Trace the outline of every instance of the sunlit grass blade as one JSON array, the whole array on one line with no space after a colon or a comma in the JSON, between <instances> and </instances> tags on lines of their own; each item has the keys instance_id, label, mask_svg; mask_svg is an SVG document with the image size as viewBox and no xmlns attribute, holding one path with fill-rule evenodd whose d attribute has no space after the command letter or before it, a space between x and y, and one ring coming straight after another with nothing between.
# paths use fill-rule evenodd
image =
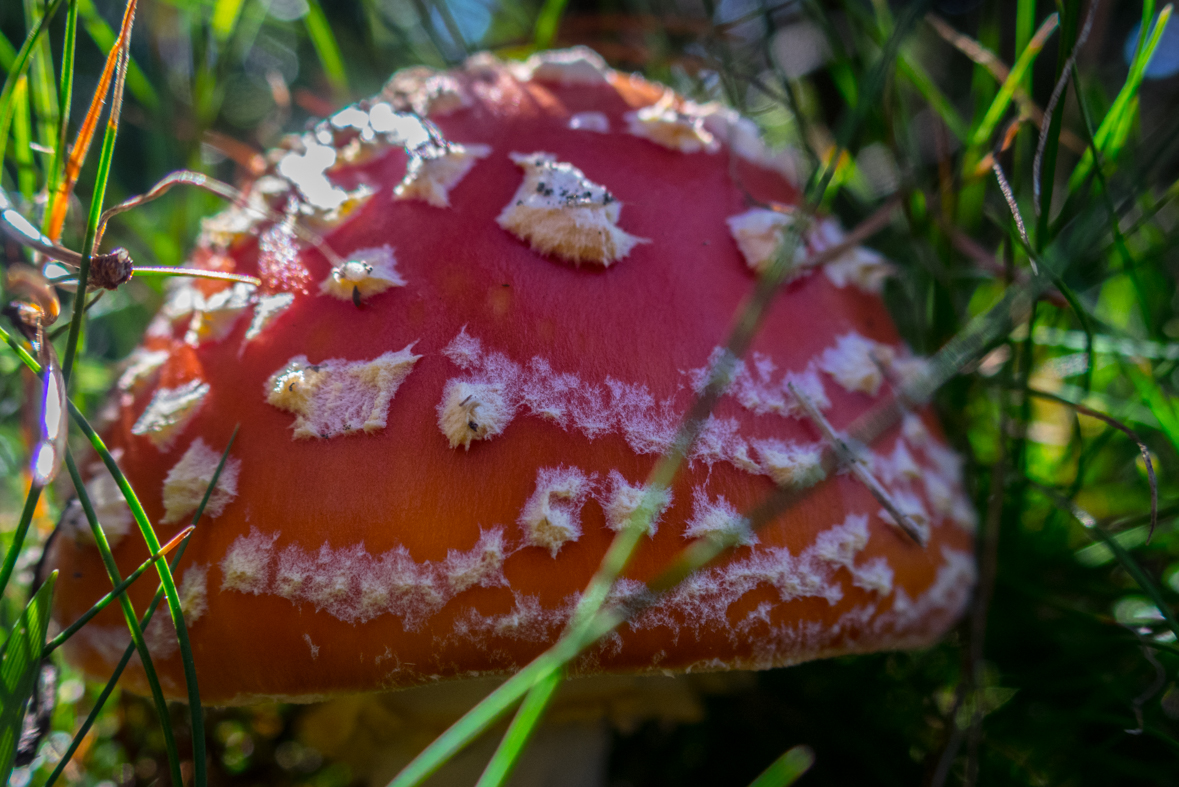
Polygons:
<instances>
[{"instance_id":1,"label":"sunlit grass blade","mask_svg":"<svg viewBox=\"0 0 1179 787\"><path fill-rule=\"evenodd\" d=\"M142 666L159 719L164 741L168 754L169 766L174 784L182 784L179 755L172 730L167 705L141 625L130 600L125 594L119 594L117 598L124 614L136 650L140 656ZM123 581L103 530L97 518L84 483L71 454L67 452L66 465L98 551L113 587L118 587Z\"/></svg>"},{"instance_id":2,"label":"sunlit grass blade","mask_svg":"<svg viewBox=\"0 0 1179 787\"><path fill-rule=\"evenodd\" d=\"M304 18L304 24L314 49L327 77L337 101L345 101L349 95L348 79L340 49L326 16L318 0L308 0L308 12Z\"/></svg>"},{"instance_id":3,"label":"sunlit grass blade","mask_svg":"<svg viewBox=\"0 0 1179 787\"><path fill-rule=\"evenodd\" d=\"M17 562L38 504L42 490L40 486L32 485L28 491L18 524L13 533L11 545L5 555L3 564L0 568L0 598L4 594Z\"/></svg>"},{"instance_id":4,"label":"sunlit grass blade","mask_svg":"<svg viewBox=\"0 0 1179 787\"><path fill-rule=\"evenodd\" d=\"M1056 29L1059 19L1058 14L1053 13L1041 25L1027 46L1020 54L1006 79L970 138L967 152L964 158L964 175L971 176L989 142L996 128L1007 112L1016 90L1022 83L1051 35Z\"/></svg>"},{"instance_id":5,"label":"sunlit grass blade","mask_svg":"<svg viewBox=\"0 0 1179 787\"><path fill-rule=\"evenodd\" d=\"M113 29L98 11L93 0L78 0L78 4L83 26L88 35L101 51L108 53L115 48L117 37ZM142 70L132 57L128 63L127 86L135 100L149 111L157 111L160 106L160 99L155 89Z\"/></svg>"},{"instance_id":6,"label":"sunlit grass blade","mask_svg":"<svg viewBox=\"0 0 1179 787\"><path fill-rule=\"evenodd\" d=\"M1179 638L1179 622L1172 610L1171 605L1162 594L1157 584L1142 568L1124 546L1101 526L1093 516L1076 504L1060 495L1052 489L1035 482L1029 482L1057 506L1080 522L1094 538L1108 547L1121 565L1156 607L1162 619L1173 633Z\"/></svg>"},{"instance_id":7,"label":"sunlit grass blade","mask_svg":"<svg viewBox=\"0 0 1179 787\"><path fill-rule=\"evenodd\" d=\"M508 779L524 749L540 722L547 706L562 679L562 671L554 670L540 680L529 692L518 711L500 744L477 783L476 787L499 787Z\"/></svg>"},{"instance_id":8,"label":"sunlit grass blade","mask_svg":"<svg viewBox=\"0 0 1179 787\"><path fill-rule=\"evenodd\" d=\"M0 92L0 144L0 162L4 161L7 139L7 131L14 110L13 93L19 79L25 76L34 49L41 35L46 29L63 0L53 0L36 26L30 29L20 49L13 59L5 79L4 85Z\"/></svg>"},{"instance_id":9,"label":"sunlit grass blade","mask_svg":"<svg viewBox=\"0 0 1179 787\"><path fill-rule=\"evenodd\" d=\"M107 96L119 65L125 55L134 18L136 0L130 0L126 6L119 38L109 52L86 115L79 129L65 166L64 172L50 201L50 208L45 223L45 234L52 240L56 241L60 238L70 197L87 156L100 120ZM112 101L111 118L117 127L117 113L119 108L114 106Z\"/></svg>"},{"instance_id":10,"label":"sunlit grass blade","mask_svg":"<svg viewBox=\"0 0 1179 787\"><path fill-rule=\"evenodd\" d=\"M18 190L24 199L31 202L37 189L38 175L34 163L32 145L32 135L31 108L29 100L29 81L27 75L19 80L13 95L14 105L12 132L14 145L13 156L16 162Z\"/></svg>"},{"instance_id":11,"label":"sunlit grass blade","mask_svg":"<svg viewBox=\"0 0 1179 787\"><path fill-rule=\"evenodd\" d=\"M969 127L958 111L937 86L931 77L914 58L902 54L897 61L898 73L912 84L942 120L953 135L960 141L966 141L969 135Z\"/></svg>"},{"instance_id":12,"label":"sunlit grass blade","mask_svg":"<svg viewBox=\"0 0 1179 787\"><path fill-rule=\"evenodd\" d=\"M30 93L36 117L36 139L44 148L51 149L55 147L60 115L60 110L54 76L51 50L48 37L42 37L35 45L29 67ZM40 2L25 0L26 12L34 15L30 21L35 21L35 16L40 10Z\"/></svg>"},{"instance_id":13,"label":"sunlit grass blade","mask_svg":"<svg viewBox=\"0 0 1179 787\"><path fill-rule=\"evenodd\" d=\"M210 22L215 36L218 40L223 41L227 40L233 32L245 4L245 0L217 0L214 4Z\"/></svg>"},{"instance_id":14,"label":"sunlit grass blade","mask_svg":"<svg viewBox=\"0 0 1179 787\"><path fill-rule=\"evenodd\" d=\"M166 556L191 534L195 528L190 525L164 544L158 553L152 555L75 621L60 632L45 646L45 653L48 654L63 644L86 624L129 588L156 561Z\"/></svg>"},{"instance_id":15,"label":"sunlit grass blade","mask_svg":"<svg viewBox=\"0 0 1179 787\"><path fill-rule=\"evenodd\" d=\"M533 45L535 49L540 50L550 48L555 40L568 0L545 0L535 20L533 30Z\"/></svg>"},{"instance_id":16,"label":"sunlit grass blade","mask_svg":"<svg viewBox=\"0 0 1179 787\"><path fill-rule=\"evenodd\" d=\"M112 675L96 700L92 709L75 734L69 746L45 783L45 787L52 787L60 776L98 718L106 702L134 654L134 643L130 643L126 648ZM193 516L191 526L195 528L200 520L214 489L217 485L238 433L239 425L234 430L207 487L204 495ZM146 628L164 598L164 588L161 583L140 622L141 626ZM191 537L191 532L181 540L175 556L169 565L172 572L178 567Z\"/></svg>"},{"instance_id":17,"label":"sunlit grass blade","mask_svg":"<svg viewBox=\"0 0 1179 787\"><path fill-rule=\"evenodd\" d=\"M53 572L46 579L20 616L0 651L0 784L7 785L12 771L13 761L22 726L23 712L39 676L43 647L51 613L51 601L58 572Z\"/></svg>"},{"instance_id":18,"label":"sunlit grass blade","mask_svg":"<svg viewBox=\"0 0 1179 787\"><path fill-rule=\"evenodd\" d=\"M51 196L44 215L43 230L47 235L54 210L53 202L60 197L59 189L68 157L67 148L73 89L74 63L78 14L78 0L69 0L64 38L59 94L60 113L53 158L46 181L46 193Z\"/></svg>"},{"instance_id":19,"label":"sunlit grass blade","mask_svg":"<svg viewBox=\"0 0 1179 787\"><path fill-rule=\"evenodd\" d=\"M1150 34L1139 48L1130 66L1126 80L1106 115L1094 134L1093 144L1103 160L1116 158L1124 144L1137 113L1137 96L1147 68L1157 49L1173 10L1172 4L1164 7L1155 20ZM1089 149L1081 159L1070 177L1068 187L1070 193L1075 192L1087 179L1094 166L1094 151ZM1146 19L1142 29L1146 30Z\"/></svg>"},{"instance_id":20,"label":"sunlit grass blade","mask_svg":"<svg viewBox=\"0 0 1179 787\"><path fill-rule=\"evenodd\" d=\"M764 771L751 783L749 787L787 787L793 784L810 769L814 762L814 752L807 746L796 746L787 751Z\"/></svg>"}]
</instances>

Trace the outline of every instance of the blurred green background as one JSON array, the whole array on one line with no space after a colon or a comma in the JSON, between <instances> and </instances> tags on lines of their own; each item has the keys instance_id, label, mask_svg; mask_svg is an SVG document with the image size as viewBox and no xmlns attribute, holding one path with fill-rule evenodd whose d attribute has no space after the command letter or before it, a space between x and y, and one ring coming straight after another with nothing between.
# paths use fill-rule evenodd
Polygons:
<instances>
[{"instance_id":1,"label":"blurred green background","mask_svg":"<svg viewBox=\"0 0 1179 787\"><path fill-rule=\"evenodd\" d=\"M797 147L814 173L831 160L837 140L847 148L820 203L851 228L896 193L904 213L871 243L899 265L885 295L913 349L929 355L1028 275L1030 258L1085 223L1100 227L1098 242L1071 251L1062 275L1028 318L969 360L936 400L949 438L967 457L967 476L982 518L980 604L939 646L923 651L843 658L757 674L725 691L702 695L703 717L688 723L647 723L613 736L611 785L745 785L790 746L807 744L816 761L800 784L1179 785L1179 648L1165 614L1179 612L1179 412L1179 302L1176 298L1179 100L1179 23L1162 30L1148 65L1140 26L1170 6L1109 0L1099 4L1045 141L1058 155L1039 217L1033 184L1038 122L1091 11L1089 2L817 0L639 0L498 3L491 0L207 0L143 0L139 10L107 204L144 191L170 171L189 167L233 182L250 156L334 109L376 92L393 70L418 63L444 68L483 48L514 59L544 47L589 44L620 69L641 71L699 100L724 101L753 117L773 142ZM213 784L339 787L367 779L352 762L325 756L300 731L301 708L208 709ZM130 787L168 781L166 756L151 702L125 694L112 701L62 777L70 784ZM93 308L76 379L75 401L92 413L160 301L159 290L137 279ZM179 265L216 198L194 191L178 192L115 220L105 246L126 245L141 264ZM0 551L9 548L24 497L29 383L12 352L0 351ZM55 109L33 89L12 119L0 183L34 217L55 136ZM110 0L80 0L72 126L83 117L124 7ZM32 766L13 775L14 787L43 785L98 692L65 667L51 732ZM6 631L23 605L33 562L64 501L51 495L41 506L0 614ZM4 0L0 7L0 68L6 75L41 0ZM1070 402L1111 416L1141 437L1155 461L1160 518L1148 544L1150 488L1138 445L1121 430L1077 410ZM90 156L63 239L80 246L97 156ZM59 66L65 14L59 14L30 77L52 80ZM999 163L1030 234L1026 249L987 156ZM1054 12L1061 22L1035 57L1033 32ZM1090 145L1099 148L1099 166L1073 175ZM989 120L1005 79L1015 98ZM176 708L177 740L184 747L186 715ZM1026 60L1030 68L1008 80L1008 67ZM904 24L895 52L887 43Z\"/></svg>"}]
</instances>

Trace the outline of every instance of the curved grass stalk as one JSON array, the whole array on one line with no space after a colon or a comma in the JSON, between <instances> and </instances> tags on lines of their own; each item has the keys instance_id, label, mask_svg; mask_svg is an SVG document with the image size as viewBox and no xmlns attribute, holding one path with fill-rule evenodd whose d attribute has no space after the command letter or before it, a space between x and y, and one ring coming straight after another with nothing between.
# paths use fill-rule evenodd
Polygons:
<instances>
[{"instance_id":1,"label":"curved grass stalk","mask_svg":"<svg viewBox=\"0 0 1179 787\"><path fill-rule=\"evenodd\" d=\"M139 656L159 718L173 784L183 784L179 755L169 719L168 709L151 656L146 643L143 630L130 600L125 594L119 594L118 599L132 637L132 643ZM123 582L104 532L99 523L83 481L71 454L67 449L65 462L100 555L113 587L117 587Z\"/></svg>"},{"instance_id":2,"label":"curved grass stalk","mask_svg":"<svg viewBox=\"0 0 1179 787\"><path fill-rule=\"evenodd\" d=\"M135 652L134 643L129 644L107 683L96 700L92 709L75 734L69 746L46 781L45 787L53 787L85 737L93 726ZM207 487L204 496L194 514L191 527L195 528L199 522L210 497L217 484L238 433L240 426L235 428ZM141 627L146 628L164 598L164 587L160 585L140 622ZM191 533L181 540L175 556L169 565L171 570L175 570L179 565L191 537Z\"/></svg>"}]
</instances>

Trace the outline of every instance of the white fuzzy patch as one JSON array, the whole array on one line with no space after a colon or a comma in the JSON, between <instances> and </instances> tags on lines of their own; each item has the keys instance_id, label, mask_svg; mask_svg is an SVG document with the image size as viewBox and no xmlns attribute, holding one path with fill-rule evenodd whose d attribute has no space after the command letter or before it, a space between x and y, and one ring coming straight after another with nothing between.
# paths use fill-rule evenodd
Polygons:
<instances>
[{"instance_id":1,"label":"white fuzzy patch","mask_svg":"<svg viewBox=\"0 0 1179 787\"><path fill-rule=\"evenodd\" d=\"M522 184L497 219L500 226L518 238L529 243L533 250L579 265L584 262L608 266L627 256L636 244L645 241L627 233L617 226L622 205L606 188L589 180L582 171L548 153L537 152L530 154L511 153L511 157L525 172Z\"/></svg>"},{"instance_id":2,"label":"white fuzzy patch","mask_svg":"<svg viewBox=\"0 0 1179 787\"><path fill-rule=\"evenodd\" d=\"M895 273L894 266L878 253L866 247L853 247L838 257L826 263L823 267L825 275L836 287L843 288L851 284L870 294L881 294L884 280ZM819 223L811 233L809 240L813 254L817 254L839 245L847 239L836 220L828 218Z\"/></svg>"},{"instance_id":3,"label":"white fuzzy patch","mask_svg":"<svg viewBox=\"0 0 1179 787\"><path fill-rule=\"evenodd\" d=\"M133 516L116 481L104 465L96 462L91 479L84 484L96 517L110 546L114 547L128 534L134 521ZM95 544L95 538L80 502L72 499L62 515L60 524L63 531L80 543Z\"/></svg>"},{"instance_id":4,"label":"white fuzzy patch","mask_svg":"<svg viewBox=\"0 0 1179 787\"><path fill-rule=\"evenodd\" d=\"M610 123L608 118L604 113L593 111L575 113L570 117L569 124L569 128L573 130L581 130L599 133L610 133Z\"/></svg>"},{"instance_id":5,"label":"white fuzzy patch","mask_svg":"<svg viewBox=\"0 0 1179 787\"><path fill-rule=\"evenodd\" d=\"M254 301L256 289L253 285L239 282L206 298L200 298L197 309L193 315L185 337L185 342L194 347L206 341L221 341L227 337L238 320Z\"/></svg>"},{"instance_id":6,"label":"white fuzzy patch","mask_svg":"<svg viewBox=\"0 0 1179 787\"><path fill-rule=\"evenodd\" d=\"M442 400L437 407L439 429L447 438L452 449L461 445L468 450L472 441L488 439L501 433L514 416L514 409L506 397L502 385L495 383L482 383L451 379L444 388Z\"/></svg>"},{"instance_id":7,"label":"white fuzzy patch","mask_svg":"<svg viewBox=\"0 0 1179 787\"><path fill-rule=\"evenodd\" d=\"M259 336L265 328L294 302L294 294L287 292L260 296L257 301L251 321L245 335L246 341L251 341Z\"/></svg>"},{"instance_id":8,"label":"white fuzzy patch","mask_svg":"<svg viewBox=\"0 0 1179 787\"><path fill-rule=\"evenodd\" d=\"M802 182L805 169L801 158L794 149L771 150L763 141L760 130L754 121L723 105L711 102L700 107L700 113L703 117L705 129L738 156L763 168L779 173L789 182L797 186Z\"/></svg>"},{"instance_id":9,"label":"white fuzzy patch","mask_svg":"<svg viewBox=\"0 0 1179 787\"><path fill-rule=\"evenodd\" d=\"M673 91L668 90L660 100L656 103L625 115L629 133L649 140L663 147L685 153L707 152L714 153L720 149L720 144L705 126L705 119L702 107L688 100L679 99Z\"/></svg>"},{"instance_id":10,"label":"white fuzzy patch","mask_svg":"<svg viewBox=\"0 0 1179 787\"><path fill-rule=\"evenodd\" d=\"M776 252L786 239L786 231L796 223L793 213L759 208L755 208L726 219L730 232L750 269L757 273L761 273L767 269L773 261ZM806 248L799 239L794 239L795 247L792 260L796 266L802 264L806 257Z\"/></svg>"},{"instance_id":11,"label":"white fuzzy patch","mask_svg":"<svg viewBox=\"0 0 1179 787\"><path fill-rule=\"evenodd\" d=\"M162 498L166 513L161 522L165 524L174 524L197 510L220 462L221 454L208 446L199 436L192 443L180 460L172 467L164 481ZM237 495L237 485L241 464L240 459L229 457L203 511L204 517L218 517Z\"/></svg>"},{"instance_id":12,"label":"white fuzzy patch","mask_svg":"<svg viewBox=\"0 0 1179 787\"><path fill-rule=\"evenodd\" d=\"M827 476L821 464L823 445L819 444L802 445L778 440L763 440L755 443L762 469L780 486L800 488L806 488L821 482Z\"/></svg>"},{"instance_id":13,"label":"white fuzzy patch","mask_svg":"<svg viewBox=\"0 0 1179 787\"><path fill-rule=\"evenodd\" d=\"M838 337L835 346L824 350L817 365L848 391L858 391L874 396L878 391L884 379L876 360L886 362L890 360L893 352L891 348L868 339L853 331Z\"/></svg>"},{"instance_id":14,"label":"white fuzzy patch","mask_svg":"<svg viewBox=\"0 0 1179 787\"><path fill-rule=\"evenodd\" d=\"M415 66L397 71L384 86L382 93L398 110L411 111L423 117L430 115L440 116L448 114L470 104L470 100L454 76L422 66Z\"/></svg>"},{"instance_id":15,"label":"white fuzzy patch","mask_svg":"<svg viewBox=\"0 0 1179 787\"><path fill-rule=\"evenodd\" d=\"M316 660L319 654L320 648L314 644L309 634L304 633L303 638L309 647L312 660Z\"/></svg>"},{"instance_id":16,"label":"white fuzzy patch","mask_svg":"<svg viewBox=\"0 0 1179 787\"><path fill-rule=\"evenodd\" d=\"M554 83L564 86L585 85L608 85L612 71L600 55L587 47L578 46L566 49L547 51L532 55L524 62L521 76L525 79Z\"/></svg>"},{"instance_id":17,"label":"white fuzzy patch","mask_svg":"<svg viewBox=\"0 0 1179 787\"><path fill-rule=\"evenodd\" d=\"M745 546L757 543L757 537L752 531L749 521L740 515L732 505L723 496L719 496L714 500L701 490L695 490L693 494L693 513L686 525L683 535L687 539L702 538L730 540L735 544Z\"/></svg>"},{"instance_id":18,"label":"white fuzzy patch","mask_svg":"<svg viewBox=\"0 0 1179 787\"><path fill-rule=\"evenodd\" d=\"M872 460L872 469L884 484L888 485L898 482L910 482L923 477L923 471L911 454L904 440L900 439L896 442L894 450L888 457L875 455Z\"/></svg>"},{"instance_id":19,"label":"white fuzzy patch","mask_svg":"<svg viewBox=\"0 0 1179 787\"><path fill-rule=\"evenodd\" d=\"M516 593L513 609L506 614L485 616L472 609L455 622L454 633L462 639L482 643L491 635L515 640L533 642L551 642L557 633L567 622L572 612L572 603L552 609L542 607L538 597L524 595Z\"/></svg>"},{"instance_id":20,"label":"white fuzzy patch","mask_svg":"<svg viewBox=\"0 0 1179 787\"><path fill-rule=\"evenodd\" d=\"M535 491L525 504L518 521L524 531L525 539L528 544L548 549L554 558L564 544L577 540L582 534L580 515L581 509L591 490L591 480L580 469L569 467L542 468L538 471Z\"/></svg>"},{"instance_id":21,"label":"white fuzzy patch","mask_svg":"<svg viewBox=\"0 0 1179 787\"><path fill-rule=\"evenodd\" d=\"M651 488L646 485L631 485L617 470L611 470L608 480L608 490L601 501L605 514L607 527L617 532L623 530L642 506ZM648 521L646 531L648 535L654 535L662 515L671 504L673 499L670 490L665 489L653 497L652 504L642 515L648 517Z\"/></svg>"},{"instance_id":22,"label":"white fuzzy patch","mask_svg":"<svg viewBox=\"0 0 1179 787\"><path fill-rule=\"evenodd\" d=\"M449 550L446 558L441 567L441 573L452 593L456 594L473 587L487 587L504 586L508 584L503 572L503 565L507 555L504 530L498 527L487 530L481 530L479 539L473 548L467 551Z\"/></svg>"},{"instance_id":23,"label":"white fuzzy patch","mask_svg":"<svg viewBox=\"0 0 1179 787\"><path fill-rule=\"evenodd\" d=\"M401 200L417 199L437 207L449 207L449 191L465 177L478 160L491 154L491 147L480 144L463 145L456 143L448 143L443 146L424 146L413 150L404 178L394 189L395 198Z\"/></svg>"},{"instance_id":24,"label":"white fuzzy patch","mask_svg":"<svg viewBox=\"0 0 1179 787\"><path fill-rule=\"evenodd\" d=\"M151 377L163 364L171 356L168 350L149 350L143 347L137 347L130 355L124 363L124 369L117 382L117 386L120 391L128 392L137 387Z\"/></svg>"},{"instance_id":25,"label":"white fuzzy patch","mask_svg":"<svg viewBox=\"0 0 1179 787\"><path fill-rule=\"evenodd\" d=\"M174 388L161 388L157 389L148 405L131 429L132 434L145 436L161 450L166 450L197 413L210 391L210 385L199 379L195 379Z\"/></svg>"},{"instance_id":26,"label":"white fuzzy patch","mask_svg":"<svg viewBox=\"0 0 1179 787\"><path fill-rule=\"evenodd\" d=\"M268 590L272 570L271 563L274 547L278 534L266 535L252 527L248 536L238 536L230 547L220 565L223 576L221 590L235 590L242 593L261 594Z\"/></svg>"},{"instance_id":27,"label":"white fuzzy patch","mask_svg":"<svg viewBox=\"0 0 1179 787\"><path fill-rule=\"evenodd\" d=\"M396 261L392 248L387 245L380 247L356 250L347 261L332 269L328 276L320 283L320 292L344 301L365 300L390 288L405 286L406 282L396 270Z\"/></svg>"},{"instance_id":28,"label":"white fuzzy patch","mask_svg":"<svg viewBox=\"0 0 1179 787\"><path fill-rule=\"evenodd\" d=\"M349 362L341 359L331 359L313 365L302 355L293 358L281 369L269 378L266 385L267 402L279 409L296 414L293 439L314 437L327 438L359 431L370 433L385 427L389 405L398 388L420 357L411 353L412 345L398 352L387 352L370 361Z\"/></svg>"},{"instance_id":29,"label":"white fuzzy patch","mask_svg":"<svg viewBox=\"0 0 1179 787\"><path fill-rule=\"evenodd\" d=\"M207 590L207 583L208 565L193 565L186 570L178 588L178 594L186 625L190 625L201 619L208 609Z\"/></svg>"},{"instance_id":30,"label":"white fuzzy patch","mask_svg":"<svg viewBox=\"0 0 1179 787\"><path fill-rule=\"evenodd\" d=\"M671 400L657 402L645 385L625 383L608 377L602 382L584 380L575 373L554 370L547 360L537 357L523 365L498 352L486 352L478 338L470 335L464 327L443 351L443 355L469 374L462 381L469 384L494 387L503 394L505 413L530 415L541 418L567 430L576 430L591 439L610 433L620 433L635 452L645 454L662 453L673 441L680 414Z\"/></svg>"}]
</instances>

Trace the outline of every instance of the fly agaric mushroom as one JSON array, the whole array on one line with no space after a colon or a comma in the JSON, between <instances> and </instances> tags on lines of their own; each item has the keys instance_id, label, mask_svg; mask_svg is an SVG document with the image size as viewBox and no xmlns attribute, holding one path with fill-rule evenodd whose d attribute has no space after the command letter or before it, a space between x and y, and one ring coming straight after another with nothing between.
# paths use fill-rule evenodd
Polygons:
<instances>
[{"instance_id":1,"label":"fly agaric mushroom","mask_svg":"<svg viewBox=\"0 0 1179 787\"><path fill-rule=\"evenodd\" d=\"M574 662L574 673L768 668L836 654L921 645L938 637L961 612L973 583L972 514L962 489L959 463L928 412L911 414L855 458L856 473L825 473L818 460L824 442L889 394L887 379L911 363L878 293L890 266L875 252L855 248L819 269L810 262L843 238L830 218L810 226L789 207L798 201L792 157L767 150L751 122L718 105L693 103L650 81L612 71L591 51L574 48L511 65L482 54L448 73L415 68L395 75L379 96L341 111L270 155L270 172L245 185L246 200L207 221L192 264L259 276L260 289L198 280L175 288L120 383L108 439L163 539L188 522L237 423L241 432L178 573L203 699L215 705L314 698L516 670L556 640L611 539L641 502L644 480L709 373L734 314L792 224L803 231L792 280L778 294L748 355L707 423L617 590L637 589L690 540L732 534L742 545L723 561L696 574ZM55 616L69 624L108 588L98 553L82 539L57 539L50 563L61 569ZM126 645L126 629L109 610L69 640L69 657L93 674L107 674ZM183 698L183 676L167 616L157 615L148 632L164 691ZM740 516L779 485L810 488L803 500L755 534ZM128 536L114 550L124 569L145 559L144 546ZM322 236L319 247L301 243L297 224ZM131 591L140 607L151 588L142 582ZM288 216L270 222L260 205ZM124 680L142 690L141 671Z\"/></svg>"}]
</instances>

